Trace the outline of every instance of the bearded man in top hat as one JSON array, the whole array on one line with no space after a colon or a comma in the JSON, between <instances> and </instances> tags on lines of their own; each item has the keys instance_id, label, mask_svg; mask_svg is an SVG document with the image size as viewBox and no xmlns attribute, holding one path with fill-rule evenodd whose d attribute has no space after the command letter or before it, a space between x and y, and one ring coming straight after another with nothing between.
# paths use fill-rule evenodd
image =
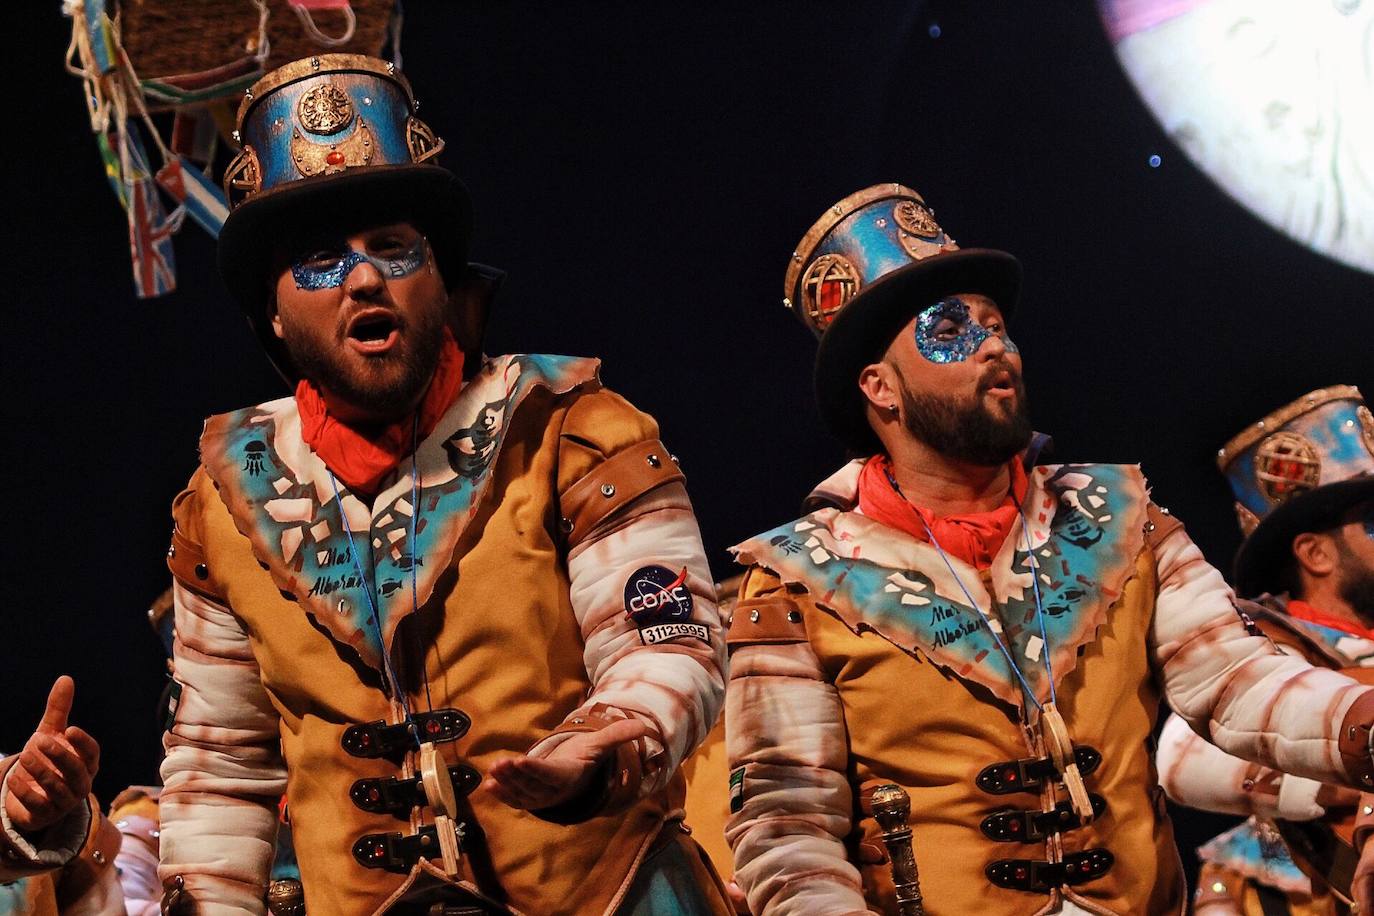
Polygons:
<instances>
[{"instance_id":1,"label":"bearded man in top hat","mask_svg":"<svg viewBox=\"0 0 1374 916\"><path fill-rule=\"evenodd\" d=\"M1250 614L1280 648L1317 666L1339 670L1365 683L1374 683L1374 420L1356 387L1336 386L1313 391L1252 424L1222 447L1217 460L1235 494L1237 515L1246 537L1236 556L1234 581L1239 594L1256 597ZM1203 741L1176 715L1164 727L1157 760L1162 784L1174 802L1201 809L1249 816L1245 822L1211 840L1198 851L1203 865L1193 909L1200 914L1291 912L1298 915L1346 913L1357 844L1374 818L1362 811L1359 795L1341 787L1271 770L1229 755Z\"/></svg>"},{"instance_id":2,"label":"bearded man in top hat","mask_svg":"<svg viewBox=\"0 0 1374 916\"><path fill-rule=\"evenodd\" d=\"M1231 753L1312 778L1359 787L1374 779L1369 743L1374 690L1279 652L1237 612L1230 590L1173 518L1151 504L1139 467L1095 464L1037 465L1018 352L1005 326L1016 305L1020 267L1008 253L956 247L915 191L891 183L863 190L833 205L798 244L787 273L787 302L820 337L815 376L820 409L829 426L859 458L816 488L803 516L735 547L748 571L727 637L732 652L726 716L735 876L755 913L917 913L944 914L1183 913L1187 894L1149 750L1162 697L1194 728Z\"/></svg>"},{"instance_id":3,"label":"bearded man in top hat","mask_svg":"<svg viewBox=\"0 0 1374 916\"><path fill-rule=\"evenodd\" d=\"M174 505L175 632L173 710L162 771L160 871L168 907L206 913L262 911L279 798L285 793L307 908L316 914L726 912L719 883L682 825L679 763L710 727L723 694L724 646L707 566L681 473L651 419L599 384L595 359L481 355L482 297L466 263L470 200L455 176L431 162L441 143L417 117L408 83L386 62L352 55L322 55L269 72L247 94L237 114L243 149L225 177L233 208L218 240L221 272L277 366L295 385L295 396L209 418L201 440L201 465Z\"/></svg>"}]
</instances>

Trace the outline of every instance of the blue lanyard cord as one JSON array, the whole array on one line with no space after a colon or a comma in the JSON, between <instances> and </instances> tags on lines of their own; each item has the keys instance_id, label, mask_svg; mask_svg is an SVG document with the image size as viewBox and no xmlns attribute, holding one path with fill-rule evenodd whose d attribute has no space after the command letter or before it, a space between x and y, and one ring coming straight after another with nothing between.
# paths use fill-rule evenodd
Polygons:
<instances>
[{"instance_id":1,"label":"blue lanyard cord","mask_svg":"<svg viewBox=\"0 0 1374 916\"><path fill-rule=\"evenodd\" d=\"M418 519L421 511L419 499L418 468L417 464L419 409L417 408L413 418L411 463L412 491L410 528L408 544L411 578L413 612L418 618L418 576L417 569L419 557L417 553ZM428 709L434 710L424 653L422 651L420 659Z\"/></svg>"},{"instance_id":2,"label":"blue lanyard cord","mask_svg":"<svg viewBox=\"0 0 1374 916\"><path fill-rule=\"evenodd\" d=\"M1024 513L1018 504L1018 513L1022 521L1023 533L1028 559L1031 565L1033 590L1042 643L1042 655L1048 678L1051 702L1057 706L1057 697L1050 653L1050 647L1039 585L1040 565L1034 554L1029 534L1029 525Z\"/></svg>"},{"instance_id":3,"label":"blue lanyard cord","mask_svg":"<svg viewBox=\"0 0 1374 916\"><path fill-rule=\"evenodd\" d=\"M917 516L921 520L931 544L937 551L950 574L994 640L1013 673L1021 685L1024 694L1037 709L1043 711L1043 707L1032 688L1016 663L1012 654L991 622L988 615L983 613L960 577L954 569L948 556L941 546L923 515L918 512ZM1046 668L1050 678L1051 702L1055 700L1055 689L1048 656L1049 647L1045 628L1043 611L1037 582L1034 592L1037 614L1044 644L1042 648ZM907 500L892 474L885 469L888 482L902 499ZM1027 528L1025 517L1022 513L1023 530ZM1026 530L1026 542L1029 550L1029 536ZM1039 570L1032 557L1033 569Z\"/></svg>"},{"instance_id":4,"label":"blue lanyard cord","mask_svg":"<svg viewBox=\"0 0 1374 916\"><path fill-rule=\"evenodd\" d=\"M382 658L384 670L402 706L406 721L413 724L413 720L406 696L392 667L380 624L380 619L369 578L365 575L359 560L353 535L346 511L343 506L335 478L331 470L329 474L331 484L347 538L350 556L357 571L371 612L371 618L379 643L379 651ZM418 507L412 505L412 527Z\"/></svg>"}]
</instances>

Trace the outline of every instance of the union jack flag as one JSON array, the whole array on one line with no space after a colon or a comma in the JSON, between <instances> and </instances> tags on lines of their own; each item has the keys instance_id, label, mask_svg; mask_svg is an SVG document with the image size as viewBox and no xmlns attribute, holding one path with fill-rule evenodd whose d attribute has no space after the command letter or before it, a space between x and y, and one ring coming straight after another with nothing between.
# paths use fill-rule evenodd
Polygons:
<instances>
[{"instance_id":1,"label":"union jack flag","mask_svg":"<svg viewBox=\"0 0 1374 916\"><path fill-rule=\"evenodd\" d=\"M158 195L156 184L148 166L146 155L133 129L129 128L121 134L128 160L128 166L123 177L128 205L129 236L135 288L138 298L151 298L171 292L176 288L175 265L172 237L179 227L185 212L180 207L171 214L167 214Z\"/></svg>"},{"instance_id":2,"label":"union jack flag","mask_svg":"<svg viewBox=\"0 0 1374 916\"><path fill-rule=\"evenodd\" d=\"M149 298L169 293L176 288L175 265L172 238L179 220L168 218L157 195L156 184L149 178L142 178L133 182L129 190L130 203L129 220L130 243L136 293L139 298Z\"/></svg>"}]
</instances>

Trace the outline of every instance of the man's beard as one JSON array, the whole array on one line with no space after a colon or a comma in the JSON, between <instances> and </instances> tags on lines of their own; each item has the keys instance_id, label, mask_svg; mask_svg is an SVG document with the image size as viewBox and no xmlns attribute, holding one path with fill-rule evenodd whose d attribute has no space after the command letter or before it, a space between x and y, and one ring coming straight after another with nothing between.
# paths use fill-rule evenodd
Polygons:
<instances>
[{"instance_id":1,"label":"man's beard","mask_svg":"<svg viewBox=\"0 0 1374 916\"><path fill-rule=\"evenodd\" d=\"M913 393L902 378L903 417L905 427L911 435L945 456L970 464L989 467L1004 464L1026 447L1033 432L1029 418L1024 387L1019 374L1012 372L1016 392L1015 405L1010 414L996 415L983 404L983 395L987 389L980 382L975 402L966 405L958 403L954 398L934 393Z\"/></svg>"},{"instance_id":2,"label":"man's beard","mask_svg":"<svg viewBox=\"0 0 1374 916\"><path fill-rule=\"evenodd\" d=\"M1374 626L1374 569L1365 564L1357 554L1345 543L1344 536L1337 536L1338 554L1340 562L1340 581L1338 591L1340 598L1348 604L1367 626Z\"/></svg>"},{"instance_id":3,"label":"man's beard","mask_svg":"<svg viewBox=\"0 0 1374 916\"><path fill-rule=\"evenodd\" d=\"M303 376L340 401L374 416L396 419L412 409L430 382L438 363L443 341L443 315L436 309L412 316L404 327L404 335L397 348L382 356L366 358L361 369L347 361L347 355L331 335L294 324L282 315L283 342L293 363Z\"/></svg>"}]
</instances>

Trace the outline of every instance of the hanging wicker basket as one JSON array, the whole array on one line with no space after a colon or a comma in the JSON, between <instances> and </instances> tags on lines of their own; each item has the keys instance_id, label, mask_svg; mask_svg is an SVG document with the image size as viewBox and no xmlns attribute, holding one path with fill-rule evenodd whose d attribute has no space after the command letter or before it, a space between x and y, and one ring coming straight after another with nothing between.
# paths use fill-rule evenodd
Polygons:
<instances>
[{"instance_id":1,"label":"hanging wicker basket","mask_svg":"<svg viewBox=\"0 0 1374 916\"><path fill-rule=\"evenodd\" d=\"M255 59L259 50L259 8L250 0L124 0L118 5L120 40L142 82L173 80L181 84L201 74L211 78L224 73L270 70L289 61L325 52L347 52L378 56L385 43L396 0L350 0L354 21L352 37L346 43L325 45L311 35L307 25L286 0L266 0L268 11L266 30L271 54L259 64ZM350 24L346 10L316 10L311 14L318 33L328 36L344 36Z\"/></svg>"}]
</instances>

